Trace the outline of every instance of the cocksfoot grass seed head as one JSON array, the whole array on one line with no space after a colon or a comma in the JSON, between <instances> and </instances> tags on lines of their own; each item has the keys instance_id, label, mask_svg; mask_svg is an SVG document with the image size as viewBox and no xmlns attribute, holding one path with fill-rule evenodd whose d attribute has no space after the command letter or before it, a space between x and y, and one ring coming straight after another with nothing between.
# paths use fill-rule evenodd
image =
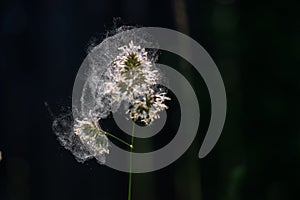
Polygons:
<instances>
[{"instance_id":1,"label":"cocksfoot grass seed head","mask_svg":"<svg viewBox=\"0 0 300 200\"><path fill-rule=\"evenodd\" d=\"M166 97L166 93L161 90L156 90L152 89L158 84L158 70L153 67L153 64L147 55L146 49L134 45L132 41L129 44L119 48L120 53L113 62L112 69L110 71L111 83L107 83L110 91L114 91L111 94L113 98L122 96L122 100L128 102L129 106L127 112L132 120L144 122L146 124L151 124L154 120L159 118L159 112L168 108L164 103L165 100L170 100L170 98Z\"/></svg>"},{"instance_id":2,"label":"cocksfoot grass seed head","mask_svg":"<svg viewBox=\"0 0 300 200\"><path fill-rule=\"evenodd\" d=\"M97 123L99 122L93 120L89 120L85 118L86 119L80 120L77 119L74 125L74 132L80 139L83 144L88 150L101 164L105 163L105 154L109 154L108 143L108 139L104 131L100 129Z\"/></svg>"}]
</instances>

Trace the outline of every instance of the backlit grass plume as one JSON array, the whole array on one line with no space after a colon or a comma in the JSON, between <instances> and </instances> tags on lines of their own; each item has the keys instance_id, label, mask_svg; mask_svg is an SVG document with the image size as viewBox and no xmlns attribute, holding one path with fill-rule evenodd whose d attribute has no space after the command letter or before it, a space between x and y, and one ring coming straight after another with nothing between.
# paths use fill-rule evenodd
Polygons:
<instances>
[{"instance_id":1,"label":"backlit grass plume","mask_svg":"<svg viewBox=\"0 0 300 200\"><path fill-rule=\"evenodd\" d=\"M106 118L110 113L118 110L121 104L125 103L126 107L126 113L132 121L141 123L148 125L160 117L160 112L166 109L165 100L171 100L166 95L166 91L158 86L158 80L160 76L159 71L155 66L154 59L150 58L145 49L135 45L132 41L126 45L117 47L117 55L103 71L99 72L94 67L87 80L92 92L90 97L89 110L83 114L79 115L71 124L64 124L68 120L63 121L61 117L53 122L53 128L63 146L72 152L78 161L82 162L95 157L100 164L104 164L109 153L109 142L108 137L112 137L133 149L133 139L129 142L121 140L112 133L105 132L99 125L99 120Z\"/></svg>"}]
</instances>

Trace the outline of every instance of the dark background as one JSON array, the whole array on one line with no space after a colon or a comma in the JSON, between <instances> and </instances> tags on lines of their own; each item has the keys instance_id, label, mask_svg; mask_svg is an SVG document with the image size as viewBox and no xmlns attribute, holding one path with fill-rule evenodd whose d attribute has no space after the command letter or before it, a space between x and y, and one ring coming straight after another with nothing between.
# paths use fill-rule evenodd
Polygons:
<instances>
[{"instance_id":1,"label":"dark background","mask_svg":"<svg viewBox=\"0 0 300 200\"><path fill-rule=\"evenodd\" d=\"M284 199L299 199L300 161L300 105L299 63L300 41L299 4L288 1L284 1L196 0L118 0L95 0L77 1L73 0L9 1L2 0L0 4L0 70L1 114L0 147L4 158L0 163L0 200L52 200L85 199L94 200L127 199L128 174L98 165L93 159L84 164L77 163L72 154L60 145L51 129L52 119L44 104L46 100L55 114L60 114L62 107L70 106L73 83L79 66L87 54L89 44L103 39L106 33L123 24L130 25L164 27L180 31L192 37L204 47L215 61L221 73L226 87L228 102L228 111L225 126L220 139L211 153L203 159L199 160L197 155L209 121L209 96L200 75L191 75L192 67L172 55L162 53L162 61L175 67L189 78L200 100L201 114L202 119L198 136L186 153L172 165L156 172L134 175L133 184L133 199L161 199L214 200L263 199L271 200ZM166 142L164 136L162 132L162 141Z\"/></svg>"}]
</instances>

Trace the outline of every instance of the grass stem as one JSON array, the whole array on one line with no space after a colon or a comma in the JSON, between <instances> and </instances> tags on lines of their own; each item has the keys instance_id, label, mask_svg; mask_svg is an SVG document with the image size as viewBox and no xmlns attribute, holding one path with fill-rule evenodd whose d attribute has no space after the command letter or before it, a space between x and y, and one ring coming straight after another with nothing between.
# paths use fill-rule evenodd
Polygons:
<instances>
[{"instance_id":1,"label":"grass stem","mask_svg":"<svg viewBox=\"0 0 300 200\"><path fill-rule=\"evenodd\" d=\"M132 127L131 140L131 144L130 148L131 146L130 152L129 169L129 177L128 192L128 200L131 200L132 184L132 156L134 141L134 127L135 129L134 125L135 127L134 121Z\"/></svg>"}]
</instances>

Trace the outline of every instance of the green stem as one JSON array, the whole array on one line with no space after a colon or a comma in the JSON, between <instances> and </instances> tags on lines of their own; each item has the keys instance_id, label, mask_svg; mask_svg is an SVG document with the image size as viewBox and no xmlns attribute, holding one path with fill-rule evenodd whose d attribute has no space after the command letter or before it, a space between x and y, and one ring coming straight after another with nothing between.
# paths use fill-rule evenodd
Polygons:
<instances>
[{"instance_id":1,"label":"green stem","mask_svg":"<svg viewBox=\"0 0 300 200\"><path fill-rule=\"evenodd\" d=\"M131 140L131 144L130 148L131 146L130 153L130 159L129 163L130 162L129 174L129 178L128 193L128 200L131 200L132 183L132 155L134 140L134 121L132 127Z\"/></svg>"},{"instance_id":2,"label":"green stem","mask_svg":"<svg viewBox=\"0 0 300 200\"><path fill-rule=\"evenodd\" d=\"M113 134L106 132L104 132L104 134L109 136L113 138L126 145L132 149L133 149L133 145L128 143L121 139L116 136L113 135Z\"/></svg>"}]
</instances>

